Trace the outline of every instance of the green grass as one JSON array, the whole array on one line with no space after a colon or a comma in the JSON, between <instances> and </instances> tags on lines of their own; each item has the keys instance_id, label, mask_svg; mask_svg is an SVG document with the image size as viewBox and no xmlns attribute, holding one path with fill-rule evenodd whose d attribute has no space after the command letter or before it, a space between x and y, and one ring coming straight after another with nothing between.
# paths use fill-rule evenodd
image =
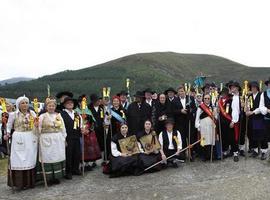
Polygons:
<instances>
[{"instance_id":1,"label":"green grass","mask_svg":"<svg viewBox=\"0 0 270 200\"><path fill-rule=\"evenodd\" d=\"M5 97L14 98L24 94L31 98L38 97L43 100L47 94L47 84L51 85L51 94L55 95L58 91L69 90L75 93L75 97L83 93L88 95L94 92L101 94L101 88L110 86L113 94L125 88L125 81L127 77L131 79L130 89L132 94L137 90L141 90L149 87L160 92L165 90L168 86L176 87L185 82L193 82L196 76L202 74L208 76L207 81L211 82L213 81L217 83L224 82L231 80L238 80L242 82L245 80L262 80L267 79L270 72L270 68L254 68L246 66L218 56L202 54L183 54L171 52L156 52L152 53L145 53L130 55L98 65L78 70L68 70L55 74L42 77L35 80L7 85L8 86L0 86L0 94Z\"/></svg>"},{"instance_id":2,"label":"green grass","mask_svg":"<svg viewBox=\"0 0 270 200\"><path fill-rule=\"evenodd\" d=\"M6 159L0 159L0 176L6 176L7 172L7 170L8 160Z\"/></svg>"}]
</instances>

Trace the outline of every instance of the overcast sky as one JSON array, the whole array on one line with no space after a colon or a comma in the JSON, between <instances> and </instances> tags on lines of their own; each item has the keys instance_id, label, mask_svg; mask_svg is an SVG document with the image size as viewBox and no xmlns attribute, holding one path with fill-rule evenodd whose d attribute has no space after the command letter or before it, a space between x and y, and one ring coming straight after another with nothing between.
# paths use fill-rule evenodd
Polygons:
<instances>
[{"instance_id":1,"label":"overcast sky","mask_svg":"<svg viewBox=\"0 0 270 200\"><path fill-rule=\"evenodd\" d=\"M159 51L172 51L182 53L202 53L219 55L250 66L270 66L270 16L268 0L255 1L251 0L163 0L84 0L76 0L72 1L64 0L0 0L0 80L12 77L25 76L34 78L68 69L79 69L108 61L116 58L135 53Z\"/></svg>"}]
</instances>

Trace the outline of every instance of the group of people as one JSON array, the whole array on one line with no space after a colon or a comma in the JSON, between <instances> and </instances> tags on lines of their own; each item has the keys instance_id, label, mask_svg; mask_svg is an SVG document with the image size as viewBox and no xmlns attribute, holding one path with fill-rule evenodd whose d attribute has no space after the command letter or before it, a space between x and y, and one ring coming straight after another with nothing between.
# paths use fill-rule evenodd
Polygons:
<instances>
[{"instance_id":1,"label":"group of people","mask_svg":"<svg viewBox=\"0 0 270 200\"><path fill-rule=\"evenodd\" d=\"M29 99L24 96L18 98L16 102L16 111L12 109L12 105L7 102L2 101L6 108L2 115L2 148L7 148L9 155L8 185L22 189L34 187L37 182L43 181L49 184L59 184L62 177L70 180L74 176L81 175L97 166L96 160L102 159L102 169L112 177L127 175L140 175L145 172L159 171L169 166L178 167L180 162L193 161L198 158L204 161L211 161L231 157L235 162L239 161L239 156L260 157L261 161L267 159L268 144L270 137L270 79L265 81L266 90L262 91L261 85L256 81L246 82L243 89L237 81L230 81L220 88L213 83L207 83L201 88L191 88L181 84L177 89L169 88L165 91L158 94L149 88L135 93L133 103L129 99L129 94L123 91L110 98L111 95L100 97L96 94L90 94L90 104L87 104L87 95L81 95L78 99L74 99L72 93L67 91L58 93L55 97L47 97L44 109L38 112L31 108Z\"/></svg>"}]
</instances>

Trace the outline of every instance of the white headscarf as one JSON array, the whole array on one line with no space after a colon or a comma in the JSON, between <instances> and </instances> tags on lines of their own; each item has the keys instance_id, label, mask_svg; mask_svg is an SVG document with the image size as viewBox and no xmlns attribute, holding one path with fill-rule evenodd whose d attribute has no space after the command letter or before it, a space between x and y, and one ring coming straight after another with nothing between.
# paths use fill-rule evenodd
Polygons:
<instances>
[{"instance_id":1,"label":"white headscarf","mask_svg":"<svg viewBox=\"0 0 270 200\"><path fill-rule=\"evenodd\" d=\"M20 103L23 101L26 101L29 105L29 99L27 97L23 96L19 97L16 101L16 110L19 110Z\"/></svg>"}]
</instances>

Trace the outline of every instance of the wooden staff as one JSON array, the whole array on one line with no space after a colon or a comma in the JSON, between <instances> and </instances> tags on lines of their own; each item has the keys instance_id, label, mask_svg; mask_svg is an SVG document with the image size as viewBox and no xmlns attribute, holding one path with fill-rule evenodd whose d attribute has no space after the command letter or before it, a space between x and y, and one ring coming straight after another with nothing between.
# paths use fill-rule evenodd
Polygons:
<instances>
[{"instance_id":1,"label":"wooden staff","mask_svg":"<svg viewBox=\"0 0 270 200\"><path fill-rule=\"evenodd\" d=\"M14 194L14 188L12 172L11 168L10 155L10 144L9 146L10 139L8 138L6 142L6 145L8 157L8 170L10 178L11 188L12 186L12 191ZM4 135L6 135L6 130L7 118L8 118L7 114L8 114L7 112L5 100L6 99L2 98L0 100L2 108L3 115L2 118L2 125L5 124L4 131Z\"/></svg>"},{"instance_id":2,"label":"wooden staff","mask_svg":"<svg viewBox=\"0 0 270 200\"><path fill-rule=\"evenodd\" d=\"M221 150L221 160L223 160L223 150L222 135L221 124L220 113L218 116L219 130L219 138Z\"/></svg>"},{"instance_id":3,"label":"wooden staff","mask_svg":"<svg viewBox=\"0 0 270 200\"><path fill-rule=\"evenodd\" d=\"M201 139L195 142L194 143L189 145L185 148L181 150L180 150L179 154L180 153L186 150L191 148L198 143L199 143L205 139L203 138L201 138ZM162 160L158 162L143 170L145 171L143 172L147 171L152 168L165 161L163 160ZM174 154L166 158L165 160L167 160L177 155L180 155L177 153Z\"/></svg>"},{"instance_id":4,"label":"wooden staff","mask_svg":"<svg viewBox=\"0 0 270 200\"><path fill-rule=\"evenodd\" d=\"M45 189L47 189L48 188L46 176L45 169L43 161L41 146L41 138L39 133L38 138L38 142L39 152L39 156L41 164L42 171L44 183ZM38 100L36 97L33 102L34 112L35 110L36 116L35 121L37 122L39 121L38 114Z\"/></svg>"},{"instance_id":5,"label":"wooden staff","mask_svg":"<svg viewBox=\"0 0 270 200\"><path fill-rule=\"evenodd\" d=\"M244 81L245 95L244 93L245 97L244 95L245 99L245 103L244 110L245 113L250 110L250 107L248 106L252 106L247 104L249 104L248 95L248 81ZM246 114L245 118L246 116L245 131L245 160L247 160L248 152L247 140L248 126L249 117ZM240 133L239 136L241 133L240 131ZM241 127L241 124L240 125Z\"/></svg>"},{"instance_id":6,"label":"wooden staff","mask_svg":"<svg viewBox=\"0 0 270 200\"><path fill-rule=\"evenodd\" d=\"M82 114L82 119L83 129L87 128L86 127L85 124L86 114L85 112L87 104L87 100L85 96L84 98L83 96L81 104ZM84 149L85 151L84 144L84 134L82 134L82 176L84 176L85 168L84 157L85 159Z\"/></svg>"}]
</instances>

